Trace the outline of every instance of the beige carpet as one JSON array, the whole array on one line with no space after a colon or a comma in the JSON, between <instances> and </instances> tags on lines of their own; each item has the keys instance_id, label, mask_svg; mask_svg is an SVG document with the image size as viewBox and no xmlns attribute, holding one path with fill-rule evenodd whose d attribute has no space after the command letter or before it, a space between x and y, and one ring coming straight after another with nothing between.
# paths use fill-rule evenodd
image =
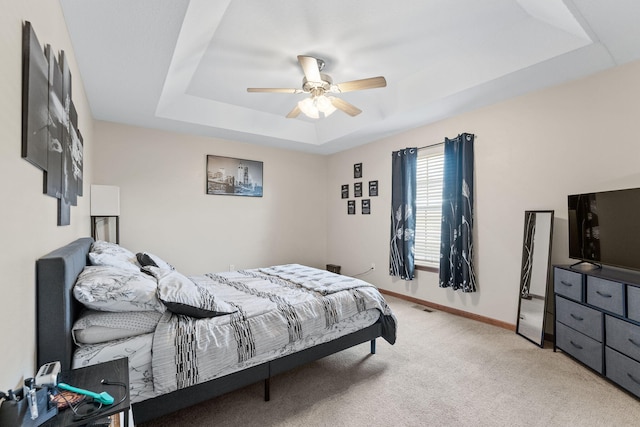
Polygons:
<instances>
[{"instance_id":1,"label":"beige carpet","mask_svg":"<svg viewBox=\"0 0 640 427\"><path fill-rule=\"evenodd\" d=\"M367 425L410 426L626 426L640 425L640 401L626 393L560 352L554 353L552 348L541 349L510 331L442 312L425 312L423 307L391 297L386 298L399 320L397 343L392 347L382 339L378 340L376 355L369 355L369 343L361 345L273 378L271 382L271 402L263 402L263 384L259 383L142 425L146 427L177 426L363 426Z\"/></svg>"}]
</instances>

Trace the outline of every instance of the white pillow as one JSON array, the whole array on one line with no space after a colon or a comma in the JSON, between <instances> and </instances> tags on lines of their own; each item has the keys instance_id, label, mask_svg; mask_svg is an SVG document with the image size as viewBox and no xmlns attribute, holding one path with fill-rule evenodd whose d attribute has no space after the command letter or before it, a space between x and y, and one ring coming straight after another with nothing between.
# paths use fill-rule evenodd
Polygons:
<instances>
[{"instance_id":1,"label":"white pillow","mask_svg":"<svg viewBox=\"0 0 640 427\"><path fill-rule=\"evenodd\" d=\"M121 312L126 311L155 311L164 312L165 308L156 295L156 281L153 277L141 272L109 266L86 266L80 274L73 289L73 293L76 299L89 308L101 311Z\"/></svg>"},{"instance_id":2,"label":"white pillow","mask_svg":"<svg viewBox=\"0 0 640 427\"><path fill-rule=\"evenodd\" d=\"M94 344L118 339L127 338L148 333L154 332L157 325L163 313L155 311L119 312L104 312L89 310L85 310L74 324L72 330L73 339L78 344Z\"/></svg>"},{"instance_id":3,"label":"white pillow","mask_svg":"<svg viewBox=\"0 0 640 427\"><path fill-rule=\"evenodd\" d=\"M88 254L91 265L112 266L135 271L139 271L140 267L135 254L127 249L115 243L103 241L94 241Z\"/></svg>"}]
</instances>

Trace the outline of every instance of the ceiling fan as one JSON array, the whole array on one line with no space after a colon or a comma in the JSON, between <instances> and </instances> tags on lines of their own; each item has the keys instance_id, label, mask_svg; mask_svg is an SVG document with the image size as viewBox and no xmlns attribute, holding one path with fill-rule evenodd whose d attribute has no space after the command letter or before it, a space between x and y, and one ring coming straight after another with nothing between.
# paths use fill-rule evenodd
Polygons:
<instances>
[{"instance_id":1,"label":"ceiling fan","mask_svg":"<svg viewBox=\"0 0 640 427\"><path fill-rule=\"evenodd\" d=\"M286 118L296 118L301 112L311 118L319 118L321 113L326 117L338 109L351 116L356 116L363 111L348 102L334 96L327 96L327 94L341 93L382 87L386 87L386 79L381 76L334 84L330 76L321 72L324 68L325 62L321 59L315 58L311 56L299 55L298 60L304 74L302 89L278 88L246 88L250 92L291 93L289 94L309 93L311 96L301 101L287 114Z\"/></svg>"}]
</instances>

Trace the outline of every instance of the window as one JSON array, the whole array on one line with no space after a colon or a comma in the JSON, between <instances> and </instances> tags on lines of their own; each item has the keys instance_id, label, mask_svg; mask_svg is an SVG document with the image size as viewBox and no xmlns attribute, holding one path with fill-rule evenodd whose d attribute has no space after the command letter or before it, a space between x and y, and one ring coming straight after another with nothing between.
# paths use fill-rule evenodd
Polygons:
<instances>
[{"instance_id":1,"label":"window","mask_svg":"<svg viewBox=\"0 0 640 427\"><path fill-rule=\"evenodd\" d=\"M439 268L440 248L440 234L442 202L442 195L444 160L444 144L439 144L434 146L419 149L417 160L416 185L416 223L415 246L415 265Z\"/></svg>"}]
</instances>

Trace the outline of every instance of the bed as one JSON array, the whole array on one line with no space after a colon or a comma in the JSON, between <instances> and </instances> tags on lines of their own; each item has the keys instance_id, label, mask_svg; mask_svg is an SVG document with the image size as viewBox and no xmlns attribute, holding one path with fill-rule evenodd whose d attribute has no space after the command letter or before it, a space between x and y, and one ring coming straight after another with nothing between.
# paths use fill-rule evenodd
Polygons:
<instances>
[{"instance_id":1,"label":"bed","mask_svg":"<svg viewBox=\"0 0 640 427\"><path fill-rule=\"evenodd\" d=\"M375 287L363 281L295 264L232 272L216 273L186 278L159 258L144 252L137 253L136 271L130 273L146 283L149 278L154 280L153 292L161 304L152 296L119 292L130 299L124 303L137 306L125 315L137 316L138 309L146 310L145 319L152 318L153 327L127 337L113 336L106 342L99 340L78 342L81 327L90 316L119 316L121 298L116 309L101 306L105 301L92 301L101 291L94 286L104 267L99 249L102 243L87 237L79 239L48 254L37 260L37 365L59 360L64 370L123 357L129 357L131 398L135 423L141 423L257 382L264 382L265 401L270 399L270 378L301 365L369 341L371 354L376 352L376 339L381 337L393 345L396 334L396 319ZM312 331L312 324L325 331L321 334ZM110 304L114 298L102 298Z\"/></svg>"}]
</instances>

